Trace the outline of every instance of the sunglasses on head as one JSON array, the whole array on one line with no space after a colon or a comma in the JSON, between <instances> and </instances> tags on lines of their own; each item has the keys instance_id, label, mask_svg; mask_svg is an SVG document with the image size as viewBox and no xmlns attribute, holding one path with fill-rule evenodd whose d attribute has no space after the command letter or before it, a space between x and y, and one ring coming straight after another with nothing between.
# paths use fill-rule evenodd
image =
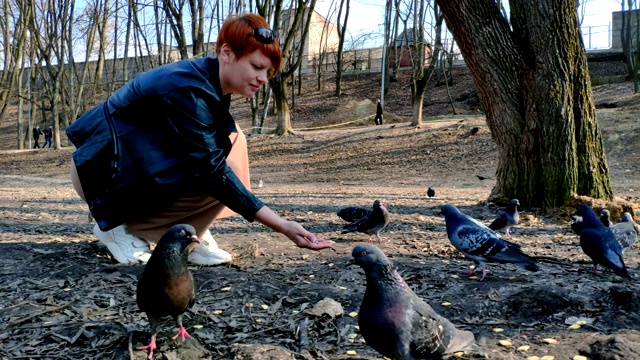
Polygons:
<instances>
[{"instance_id":1,"label":"sunglasses on head","mask_svg":"<svg viewBox=\"0 0 640 360\"><path fill-rule=\"evenodd\" d=\"M260 42L264 44L271 44L278 38L278 34L274 32L274 31L267 27L257 27L259 28L255 28L253 32L253 36Z\"/></svg>"}]
</instances>

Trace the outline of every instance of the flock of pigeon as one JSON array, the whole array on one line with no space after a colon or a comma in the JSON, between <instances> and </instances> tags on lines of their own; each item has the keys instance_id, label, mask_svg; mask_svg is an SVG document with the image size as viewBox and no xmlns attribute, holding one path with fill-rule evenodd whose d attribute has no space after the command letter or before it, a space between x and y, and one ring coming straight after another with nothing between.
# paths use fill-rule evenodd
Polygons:
<instances>
[{"instance_id":1,"label":"flock of pigeon","mask_svg":"<svg viewBox=\"0 0 640 360\"><path fill-rule=\"evenodd\" d=\"M389 359L428 359L458 352L476 352L480 350L472 332L457 329L450 321L436 313L428 304L414 293L382 251L376 245L366 243L355 246L349 263L360 266L366 274L366 288L358 315L359 330L367 344ZM148 351L148 358L152 359L156 344L159 318L172 315L179 330L173 338L191 338L182 324L183 313L194 304L196 295L193 277L187 266L189 244L199 241L192 226L181 224L171 228L159 241L138 282L137 289L137 302L140 309L148 315L152 335L149 344L137 349ZM520 245L502 238L497 231L504 231L506 237L511 237L509 230L519 222L518 199L510 200L505 210L488 226L462 212L453 205L445 204L440 209L445 219L447 235L452 245L466 257L472 260L476 265L468 274L481 270L480 282L488 274L487 263L510 263L530 271L539 271L536 259L523 252ZM571 218L571 228L579 235L581 248L593 261L595 273L599 264L621 276L630 277L623 260L623 252L635 243L640 232L640 228L627 212L620 223L611 225L609 212L604 209L599 219L590 206L581 203L578 207L578 215ZM381 244L380 232L389 222L389 211L380 201L376 199L371 210L359 207L346 207L339 210L336 215L348 222L341 233L358 232L368 234L370 243L376 237Z\"/></svg>"},{"instance_id":2,"label":"flock of pigeon","mask_svg":"<svg viewBox=\"0 0 640 360\"><path fill-rule=\"evenodd\" d=\"M386 357L393 359L425 359L458 352L473 352L479 350L472 333L456 329L452 323L438 314L412 291L381 250L372 244L361 244L353 249L351 263L361 266L366 274L366 288L358 316L360 331L367 344ZM445 219L447 235L452 245L466 257L474 261L476 265L467 275L474 274L478 269L482 269L481 282L487 274L487 263L511 263L530 271L538 271L539 267L534 258L522 252L520 245L502 238L497 232L504 231L506 237L511 237L509 229L519 223L518 200L513 198L502 213L487 226L462 212L453 205L446 204L441 207L441 213ZM571 217L571 227L580 237L580 244L585 254L592 258L595 273L599 264L618 275L630 278L622 257L623 252L635 243L640 233L640 226L634 223L630 213L625 213L621 222L617 224L611 224L609 211L603 209L600 220L589 205L582 204L577 207L578 216ZM349 207L338 210L338 216L352 223L344 227L380 237L379 232L388 222L389 216L385 207L376 199L373 211L355 207Z\"/></svg>"}]
</instances>

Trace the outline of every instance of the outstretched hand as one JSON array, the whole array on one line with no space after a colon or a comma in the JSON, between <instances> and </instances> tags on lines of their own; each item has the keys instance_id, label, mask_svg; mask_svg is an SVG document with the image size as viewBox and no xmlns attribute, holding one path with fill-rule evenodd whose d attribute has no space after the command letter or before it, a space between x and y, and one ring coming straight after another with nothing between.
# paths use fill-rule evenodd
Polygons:
<instances>
[{"instance_id":1,"label":"outstretched hand","mask_svg":"<svg viewBox=\"0 0 640 360\"><path fill-rule=\"evenodd\" d=\"M299 248L306 248L314 250L320 250L329 248L333 249L333 242L320 238L308 231L301 225L294 221L287 221L281 218L266 206L263 206L256 214L256 220L276 231L286 236L294 242Z\"/></svg>"},{"instance_id":2,"label":"outstretched hand","mask_svg":"<svg viewBox=\"0 0 640 360\"><path fill-rule=\"evenodd\" d=\"M287 221L284 229L280 232L285 235L295 243L298 247L302 248L306 248L314 250L320 250L329 248L333 248L333 244L330 240L326 240L318 237L312 233L308 231L298 223L294 221Z\"/></svg>"}]
</instances>

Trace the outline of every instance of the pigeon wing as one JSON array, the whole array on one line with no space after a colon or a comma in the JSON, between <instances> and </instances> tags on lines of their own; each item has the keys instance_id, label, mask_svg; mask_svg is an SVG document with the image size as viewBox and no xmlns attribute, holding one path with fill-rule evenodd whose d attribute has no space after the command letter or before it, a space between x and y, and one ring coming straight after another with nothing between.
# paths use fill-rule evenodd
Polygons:
<instances>
[{"instance_id":1,"label":"pigeon wing","mask_svg":"<svg viewBox=\"0 0 640 360\"><path fill-rule=\"evenodd\" d=\"M341 208L341 209L337 211L337 215L342 219L348 222L353 222L366 216L371 213L371 210L366 209L361 207L350 206L350 207Z\"/></svg>"},{"instance_id":2,"label":"pigeon wing","mask_svg":"<svg viewBox=\"0 0 640 360\"><path fill-rule=\"evenodd\" d=\"M500 238L494 233L483 228L475 226L462 226L458 232L458 236L464 245L462 252L468 254L469 257L477 261L482 261L504 263L513 263L531 271L539 271L534 259L520 251L520 246L514 243L506 241Z\"/></svg>"},{"instance_id":3,"label":"pigeon wing","mask_svg":"<svg viewBox=\"0 0 640 360\"><path fill-rule=\"evenodd\" d=\"M435 354L439 355L462 351L476 351L480 349L475 343L475 339L473 333L459 330L447 319L439 315L424 301L414 294L410 303L411 306L408 314L411 320L412 326L412 334L413 338L411 346L412 351L411 354L414 358L430 358Z\"/></svg>"},{"instance_id":4,"label":"pigeon wing","mask_svg":"<svg viewBox=\"0 0 640 360\"><path fill-rule=\"evenodd\" d=\"M493 230L495 231L500 230L506 227L509 223L508 214L507 216L506 212L502 212L488 227Z\"/></svg>"},{"instance_id":5,"label":"pigeon wing","mask_svg":"<svg viewBox=\"0 0 640 360\"><path fill-rule=\"evenodd\" d=\"M628 222L620 222L620 223L613 225L610 227L621 247L623 252L631 246L637 241L638 234L636 232L632 223Z\"/></svg>"},{"instance_id":6,"label":"pigeon wing","mask_svg":"<svg viewBox=\"0 0 640 360\"><path fill-rule=\"evenodd\" d=\"M580 245L586 255L590 257L595 264L599 264L614 271L617 275L626 274L627 270L622 258L622 249L615 239L610 239L606 232L600 229L587 228L583 230L580 236Z\"/></svg>"}]
</instances>

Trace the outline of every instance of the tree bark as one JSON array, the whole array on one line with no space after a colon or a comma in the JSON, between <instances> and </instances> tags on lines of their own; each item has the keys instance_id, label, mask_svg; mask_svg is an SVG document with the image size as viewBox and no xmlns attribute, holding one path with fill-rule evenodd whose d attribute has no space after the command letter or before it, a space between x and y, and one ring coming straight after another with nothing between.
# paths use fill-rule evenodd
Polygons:
<instances>
[{"instance_id":1,"label":"tree bark","mask_svg":"<svg viewBox=\"0 0 640 360\"><path fill-rule=\"evenodd\" d=\"M580 35L575 1L561 0L511 0L511 27L493 0L437 0L449 25L455 29L454 37L460 48L476 86L492 136L499 148L499 160L496 172L496 184L489 199L502 202L517 197L525 207L552 208L565 205L574 194L609 200L613 197L602 139L596 120L585 51Z\"/></svg>"}]
</instances>

